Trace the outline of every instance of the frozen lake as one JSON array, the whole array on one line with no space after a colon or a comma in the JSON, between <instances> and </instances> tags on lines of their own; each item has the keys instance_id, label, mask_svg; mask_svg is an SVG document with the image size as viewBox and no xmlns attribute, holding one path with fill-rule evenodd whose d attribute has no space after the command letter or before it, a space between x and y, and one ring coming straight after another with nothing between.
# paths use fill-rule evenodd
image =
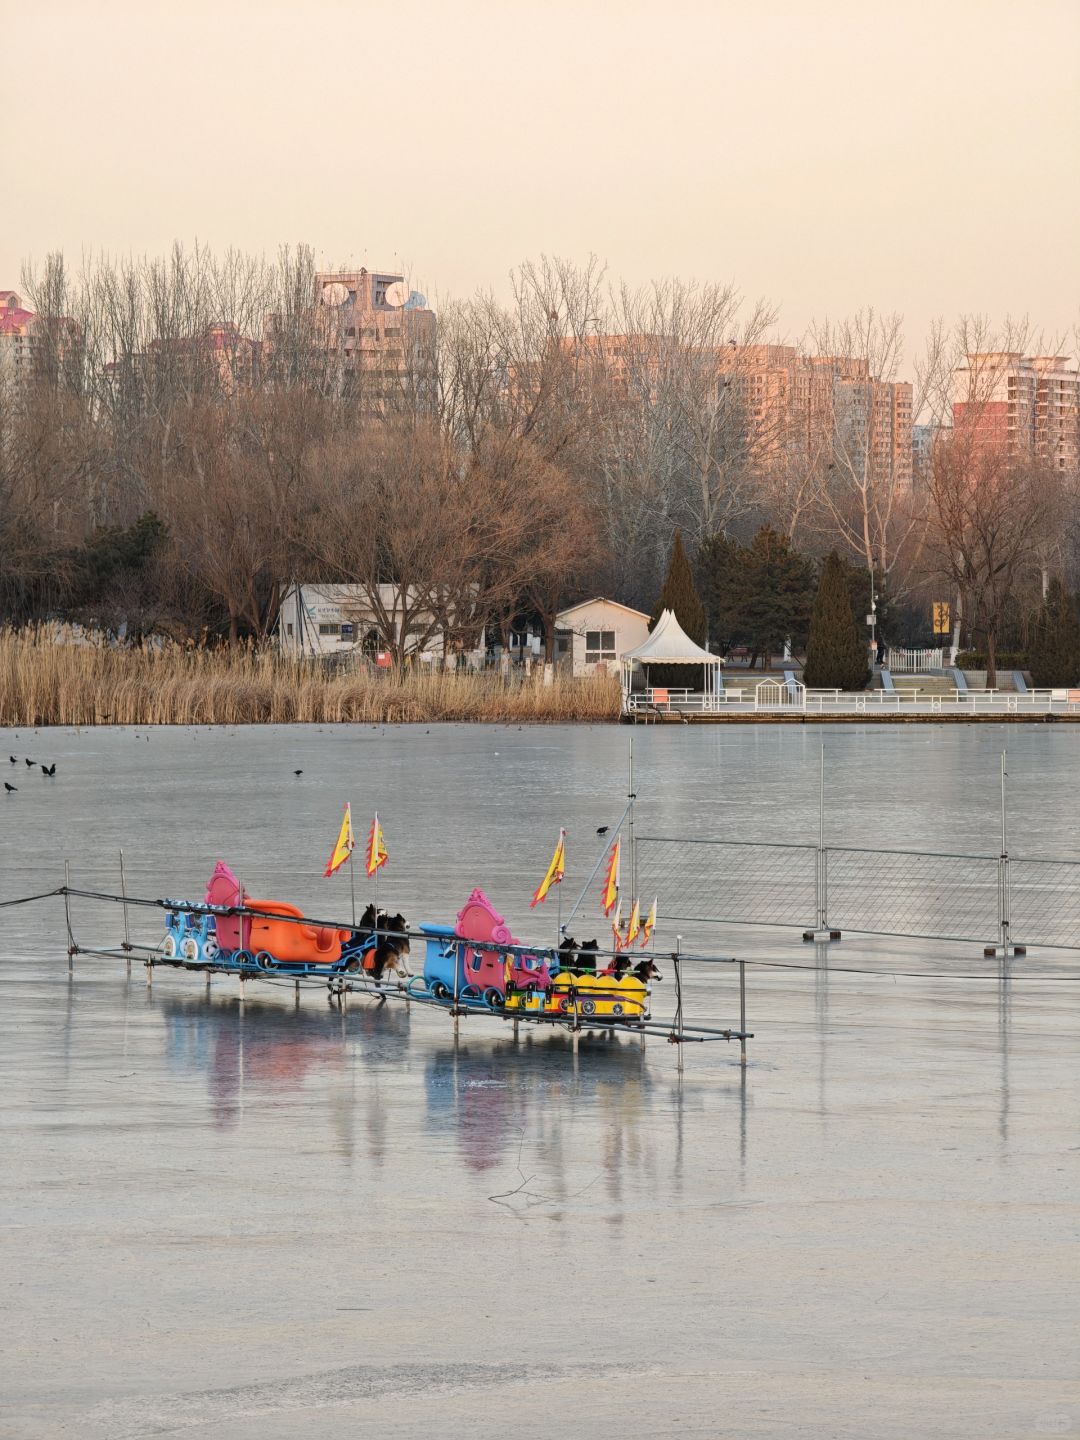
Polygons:
<instances>
[{"instance_id":1,"label":"frozen lake","mask_svg":"<svg viewBox=\"0 0 1080 1440\"><path fill-rule=\"evenodd\" d=\"M810 968L750 970L750 1067L726 1046L689 1047L681 1077L674 1046L534 1037L515 1046L499 1023L467 1019L456 1047L446 1016L355 999L343 1015L320 997L251 986L241 1008L236 981L158 970L148 991L141 966L81 957L69 982L60 901L0 911L0 1074L4 1095L0 1187L0 1436L265 1440L288 1437L504 1436L987 1437L1080 1434L1075 1241L1080 1218L1080 1101L1077 1076L1078 962L1057 958L1055 978L999 980L975 948L852 938L820 954L777 932L731 928L710 937L715 951ZM60 884L69 858L73 884L116 889L122 844L132 893L198 896L219 856L257 893L292 900L321 915L348 915L348 878L321 876L347 798L360 841L377 807L390 853L379 898L415 921L450 918L478 883L525 940L553 937L555 906L528 911L561 824L569 829L568 909L625 801L627 731L616 728L416 727L0 733L0 759L18 794L0 796L0 901ZM819 745L826 742L830 841L992 854L998 842L999 754L1008 744L1010 846L1020 854L1080 856L1080 733L1071 726L677 728L634 732L639 825L661 835L811 841L816 837ZM691 1016L727 1024L738 1018L732 975L694 977ZM119 911L77 901L74 928L83 944L119 941ZM944 968L986 979L907 978L901 971ZM578 937L604 931L592 895ZM59 765L52 782L22 764L25 755ZM158 934L153 915L135 921L141 937Z\"/></svg>"}]
</instances>

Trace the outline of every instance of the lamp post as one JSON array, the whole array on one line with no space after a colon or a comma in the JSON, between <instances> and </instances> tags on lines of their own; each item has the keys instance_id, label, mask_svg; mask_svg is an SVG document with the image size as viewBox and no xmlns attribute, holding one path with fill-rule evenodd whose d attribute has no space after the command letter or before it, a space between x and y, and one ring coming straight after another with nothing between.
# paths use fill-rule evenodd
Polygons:
<instances>
[{"instance_id":1,"label":"lamp post","mask_svg":"<svg viewBox=\"0 0 1080 1440\"><path fill-rule=\"evenodd\" d=\"M877 652L876 627L876 596L874 582L873 569L870 573L870 610L866 618L866 623L870 628L871 668L872 670L876 662Z\"/></svg>"}]
</instances>

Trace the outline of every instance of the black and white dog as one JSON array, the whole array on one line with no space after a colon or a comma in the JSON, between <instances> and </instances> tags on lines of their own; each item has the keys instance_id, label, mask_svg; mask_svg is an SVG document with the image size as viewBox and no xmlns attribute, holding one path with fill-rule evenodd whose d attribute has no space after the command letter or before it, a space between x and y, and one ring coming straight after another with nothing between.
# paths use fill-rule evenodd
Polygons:
<instances>
[{"instance_id":1,"label":"black and white dog","mask_svg":"<svg viewBox=\"0 0 1080 1440\"><path fill-rule=\"evenodd\" d=\"M372 979L379 982L392 972L402 979L408 978L411 974L406 961L410 954L410 943L406 932L408 927L405 917L401 914L389 915L370 903L362 915L358 928L359 934L363 939L377 933L377 943L365 962L365 969Z\"/></svg>"}]
</instances>

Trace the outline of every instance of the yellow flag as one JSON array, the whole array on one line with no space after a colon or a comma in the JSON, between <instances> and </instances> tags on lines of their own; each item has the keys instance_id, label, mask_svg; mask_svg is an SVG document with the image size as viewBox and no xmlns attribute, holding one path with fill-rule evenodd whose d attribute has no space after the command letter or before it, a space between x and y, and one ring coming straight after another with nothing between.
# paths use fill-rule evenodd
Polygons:
<instances>
[{"instance_id":1,"label":"yellow flag","mask_svg":"<svg viewBox=\"0 0 1080 1440\"><path fill-rule=\"evenodd\" d=\"M631 948L641 929L639 902L636 898L633 902L625 939L625 948Z\"/></svg>"},{"instance_id":2,"label":"yellow flag","mask_svg":"<svg viewBox=\"0 0 1080 1440\"><path fill-rule=\"evenodd\" d=\"M609 916L616 903L619 891L621 842L617 836L611 847L607 871L602 892L602 908L605 916Z\"/></svg>"},{"instance_id":3,"label":"yellow flag","mask_svg":"<svg viewBox=\"0 0 1080 1440\"><path fill-rule=\"evenodd\" d=\"M385 846L383 834L377 812L376 812L370 831L367 850L366 874L371 877L388 859L388 853Z\"/></svg>"},{"instance_id":4,"label":"yellow flag","mask_svg":"<svg viewBox=\"0 0 1080 1440\"><path fill-rule=\"evenodd\" d=\"M330 876L348 860L354 848L354 838L351 823L351 811L348 801L344 809L344 815L339 835L325 871L325 876Z\"/></svg>"},{"instance_id":5,"label":"yellow flag","mask_svg":"<svg viewBox=\"0 0 1080 1440\"><path fill-rule=\"evenodd\" d=\"M655 897L652 905L646 917L642 930L641 948L646 947L649 943L657 921L657 900Z\"/></svg>"},{"instance_id":6,"label":"yellow flag","mask_svg":"<svg viewBox=\"0 0 1080 1440\"><path fill-rule=\"evenodd\" d=\"M558 842L546 874L540 885L537 889L530 903L530 908L534 907L539 903L543 902L552 884L560 883L563 878L565 870L565 829L560 829Z\"/></svg>"}]
</instances>

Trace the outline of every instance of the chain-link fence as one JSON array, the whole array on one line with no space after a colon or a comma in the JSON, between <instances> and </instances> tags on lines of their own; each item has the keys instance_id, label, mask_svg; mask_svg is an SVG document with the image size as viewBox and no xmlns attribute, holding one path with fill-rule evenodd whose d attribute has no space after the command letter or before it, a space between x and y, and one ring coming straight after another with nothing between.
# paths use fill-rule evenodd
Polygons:
<instances>
[{"instance_id":1,"label":"chain-link fence","mask_svg":"<svg viewBox=\"0 0 1080 1440\"><path fill-rule=\"evenodd\" d=\"M1060 860L1034 860L1009 858L1006 862L1009 930L1014 943L1080 949L1080 863Z\"/></svg>"},{"instance_id":2,"label":"chain-link fence","mask_svg":"<svg viewBox=\"0 0 1080 1440\"><path fill-rule=\"evenodd\" d=\"M1080 949L1080 862L842 847L703 840L649 836L637 838L638 893L658 895L666 918L673 921L735 923L959 941Z\"/></svg>"},{"instance_id":3,"label":"chain-link fence","mask_svg":"<svg viewBox=\"0 0 1080 1440\"><path fill-rule=\"evenodd\" d=\"M827 888L823 910L829 926L851 931L992 943L1000 934L1000 860L995 857L829 847L823 852Z\"/></svg>"},{"instance_id":4,"label":"chain-link fence","mask_svg":"<svg viewBox=\"0 0 1080 1440\"><path fill-rule=\"evenodd\" d=\"M818 855L815 846L714 841L651 837L637 840L639 893L661 896L665 915L673 920L804 926L813 923L816 911Z\"/></svg>"}]
</instances>

